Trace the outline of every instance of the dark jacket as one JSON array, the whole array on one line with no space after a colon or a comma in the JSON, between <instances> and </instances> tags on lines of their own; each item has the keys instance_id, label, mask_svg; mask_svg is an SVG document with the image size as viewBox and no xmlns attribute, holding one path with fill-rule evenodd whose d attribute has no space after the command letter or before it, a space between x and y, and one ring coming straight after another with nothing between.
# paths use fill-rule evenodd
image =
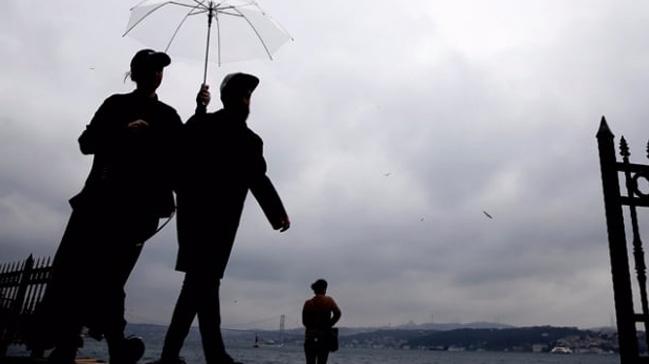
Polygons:
<instances>
[{"instance_id":1,"label":"dark jacket","mask_svg":"<svg viewBox=\"0 0 649 364\"><path fill-rule=\"evenodd\" d=\"M83 190L70 200L73 208L82 207L114 209L128 213L151 214L161 217L169 216L174 208L172 189L172 181L174 160L177 156L178 138L182 122L174 109L155 98L150 98L135 91L128 94L114 94L104 101L79 139L80 148L83 154L94 154L93 164ZM128 129L127 124L139 119L145 120L150 126L139 130Z\"/></svg>"},{"instance_id":2,"label":"dark jacket","mask_svg":"<svg viewBox=\"0 0 649 364\"><path fill-rule=\"evenodd\" d=\"M179 185L177 190L178 206L177 224L179 249L176 269L184 272L195 271L215 274L222 278L232 248L248 189L252 192L273 227L278 228L286 213L279 196L266 174L266 163L263 156L263 143L261 138L246 126L245 117L238 117L224 108L214 113L193 116L184 126Z\"/></svg>"}]
</instances>

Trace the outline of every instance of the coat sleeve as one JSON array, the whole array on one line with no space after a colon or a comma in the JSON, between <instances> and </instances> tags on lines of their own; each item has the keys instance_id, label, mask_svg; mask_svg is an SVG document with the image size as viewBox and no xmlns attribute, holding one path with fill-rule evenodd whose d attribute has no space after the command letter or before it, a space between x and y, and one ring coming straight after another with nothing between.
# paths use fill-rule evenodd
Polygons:
<instances>
[{"instance_id":1,"label":"coat sleeve","mask_svg":"<svg viewBox=\"0 0 649 364\"><path fill-rule=\"evenodd\" d=\"M277 192L272 183L266 174L266 163L263 154L263 144L257 136L254 145L251 163L251 170L250 189L253 195L256 199L261 207L266 217L274 229L279 229L282 225L282 221L286 219L287 215L281 200Z\"/></svg>"},{"instance_id":2,"label":"coat sleeve","mask_svg":"<svg viewBox=\"0 0 649 364\"><path fill-rule=\"evenodd\" d=\"M109 96L98 109L90 122L82 133L78 140L81 152L84 154L94 154L102 150L107 147L110 140L112 139L111 134L110 121L112 119L111 112L113 102L113 98Z\"/></svg>"}]
</instances>

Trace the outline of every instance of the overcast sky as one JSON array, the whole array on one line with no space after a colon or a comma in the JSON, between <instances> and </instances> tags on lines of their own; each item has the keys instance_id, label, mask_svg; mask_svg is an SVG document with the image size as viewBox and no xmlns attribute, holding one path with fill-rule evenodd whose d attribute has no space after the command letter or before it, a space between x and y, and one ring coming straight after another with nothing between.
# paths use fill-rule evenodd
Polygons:
<instances>
[{"instance_id":1,"label":"overcast sky","mask_svg":"<svg viewBox=\"0 0 649 364\"><path fill-rule=\"evenodd\" d=\"M605 114L614 133L629 138L634 160L642 163L649 130L649 105L646 101L649 78L649 3L622 0L452 1L416 0L400 3L367 0L322 2L265 0L259 4L291 33L295 39L277 52L274 59L210 66L210 83L216 88L224 74L240 70L258 75L262 82L254 95L249 125L264 138L269 174L281 194L292 221L292 229L282 234L272 231L252 196L248 198L232 257L222 284L222 314L225 328L278 327L280 314L286 314L288 327L298 326L302 302L311 295L310 283L323 276L343 312L342 326L395 325L406 323L489 321L517 325L567 325L585 327L610 325L614 314L607 241L595 136L601 116ZM57 1L9 0L0 15L0 262L54 254L71 211L66 200L81 189L92 160L79 152L76 139L106 96L131 91L133 84L123 79L133 53L145 46L123 35L133 1ZM148 242L128 285L127 318L132 322L168 324L183 277L173 270L176 250L175 221ZM183 119L189 118L202 74L201 61L174 59L158 92L160 99L175 107ZM214 94L211 110L218 108L218 95Z\"/></svg>"}]
</instances>

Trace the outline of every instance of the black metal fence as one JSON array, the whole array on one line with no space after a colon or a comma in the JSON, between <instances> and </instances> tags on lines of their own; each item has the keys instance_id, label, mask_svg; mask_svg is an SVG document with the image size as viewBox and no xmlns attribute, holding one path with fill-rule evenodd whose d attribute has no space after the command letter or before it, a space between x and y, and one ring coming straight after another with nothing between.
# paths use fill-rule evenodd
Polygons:
<instances>
[{"instance_id":1,"label":"black metal fence","mask_svg":"<svg viewBox=\"0 0 649 364\"><path fill-rule=\"evenodd\" d=\"M33 314L36 307L42 298L47 284L51 276L51 258L45 258L35 259L30 255L26 260L18 262L6 263L0 266L0 357L4 356L7 348L11 343L22 344L24 336L26 324Z\"/></svg>"},{"instance_id":2,"label":"black metal fence","mask_svg":"<svg viewBox=\"0 0 649 364\"><path fill-rule=\"evenodd\" d=\"M649 356L640 349L649 346L649 335L643 335L640 331L649 332L649 302L647 298L647 277L645 255L639 225L638 208L649 207L649 191L643 191L642 187L649 183L649 165L630 163L630 148L624 137L620 137L619 150L621 161L617 161L613 134L603 117L597 134L607 227L614 295L621 364L649 363ZM635 281L632 280L631 266L635 267ZM625 221L630 221L629 232L625 226ZM640 303L638 309L634 308L634 301ZM631 234L631 239L627 239L627 232ZM620 185L620 177L624 184ZM647 150L649 158L649 144Z\"/></svg>"}]
</instances>

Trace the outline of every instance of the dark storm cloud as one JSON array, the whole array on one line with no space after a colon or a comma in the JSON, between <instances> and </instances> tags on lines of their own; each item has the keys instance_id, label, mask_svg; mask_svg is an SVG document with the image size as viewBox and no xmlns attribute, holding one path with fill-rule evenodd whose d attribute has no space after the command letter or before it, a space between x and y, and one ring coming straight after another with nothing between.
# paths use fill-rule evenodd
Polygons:
<instances>
[{"instance_id":1,"label":"dark storm cloud","mask_svg":"<svg viewBox=\"0 0 649 364\"><path fill-rule=\"evenodd\" d=\"M290 31L296 40L279 51L274 62L252 62L210 68L214 108L218 107L217 86L224 73L242 70L258 74L262 81L254 96L250 124L264 139L269 172L285 202L293 223L287 234L273 233L253 199L249 199L223 287L223 315L226 326L238 327L285 313L288 325L299 325L299 310L313 280L325 276L344 311L343 325L398 324L413 321L487 320L515 324L556 324L594 326L609 324L612 298L595 136L600 116L606 113L614 133L626 135L633 148L633 158L643 159L649 109L645 100L649 49L645 46L649 11L636 2L590 1L532 3L511 1L480 2L467 0L455 2L412 2L400 8L378 2L336 2L317 8L306 2L265 2L261 4ZM31 252L41 256L54 253L69 212L66 200L80 189L92 160L77 151L76 139L98 106L109 93L130 91L132 84L123 80L131 54L142 46L121 36L131 3L64 2L40 4L38 9L18 0L8 2L0 17L0 102L4 114L0 118L0 257L16 261ZM128 314L131 321L167 323L183 276L173 271L176 249L174 222L148 244L129 284ZM200 63L174 58L159 92L161 99L175 106L186 120L200 81Z\"/></svg>"}]
</instances>

